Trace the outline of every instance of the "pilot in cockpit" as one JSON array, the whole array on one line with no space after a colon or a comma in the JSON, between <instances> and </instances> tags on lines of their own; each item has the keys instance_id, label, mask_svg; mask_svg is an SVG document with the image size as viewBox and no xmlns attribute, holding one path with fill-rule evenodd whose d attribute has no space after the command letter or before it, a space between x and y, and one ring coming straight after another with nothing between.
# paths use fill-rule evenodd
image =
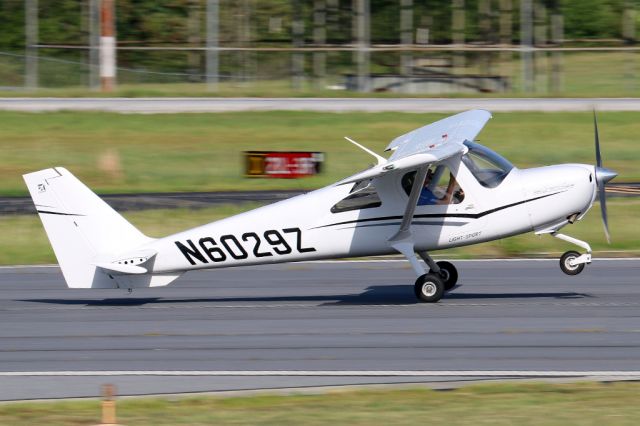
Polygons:
<instances>
[{"instance_id":1,"label":"pilot in cockpit","mask_svg":"<svg viewBox=\"0 0 640 426\"><path fill-rule=\"evenodd\" d=\"M464 193L453 174L454 173L449 173L449 181L446 190L437 185L433 180L436 174L431 168L428 169L424 184L417 205L437 205L458 204L464 199Z\"/></svg>"},{"instance_id":2,"label":"pilot in cockpit","mask_svg":"<svg viewBox=\"0 0 640 426\"><path fill-rule=\"evenodd\" d=\"M432 190L430 186L432 182L434 174L433 170L430 167L427 172L423 187L420 194L417 205L426 205L437 204L440 200Z\"/></svg>"}]
</instances>

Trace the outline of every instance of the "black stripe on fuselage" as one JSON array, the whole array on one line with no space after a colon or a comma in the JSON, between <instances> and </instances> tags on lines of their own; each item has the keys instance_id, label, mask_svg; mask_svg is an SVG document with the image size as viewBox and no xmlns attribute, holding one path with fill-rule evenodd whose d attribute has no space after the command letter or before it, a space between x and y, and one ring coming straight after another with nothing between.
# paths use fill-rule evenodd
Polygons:
<instances>
[{"instance_id":1,"label":"black stripe on fuselage","mask_svg":"<svg viewBox=\"0 0 640 426\"><path fill-rule=\"evenodd\" d=\"M468 221L463 222L461 221L412 221L412 225L415 226L461 226L465 225L469 223ZM387 222L389 223L367 224L357 224L354 226L347 226L339 229L347 229L369 227L378 227L387 226L400 225L402 222Z\"/></svg>"},{"instance_id":2,"label":"black stripe on fuselage","mask_svg":"<svg viewBox=\"0 0 640 426\"><path fill-rule=\"evenodd\" d=\"M460 218L477 219L496 212L502 210L551 196L558 194L566 191L561 191L552 193L529 199L520 201L478 213L454 213L432 214L418 214L414 215L414 219L429 218ZM385 216L383 217L378 217L353 220L324 225L312 228L310 229L316 229L339 225L343 225L355 223L361 223L374 221L395 220L403 219L403 216Z\"/></svg>"},{"instance_id":3,"label":"black stripe on fuselage","mask_svg":"<svg viewBox=\"0 0 640 426\"><path fill-rule=\"evenodd\" d=\"M57 212L42 210L37 210L38 213L45 214L59 215L68 216L85 216L80 214L67 213Z\"/></svg>"}]
</instances>

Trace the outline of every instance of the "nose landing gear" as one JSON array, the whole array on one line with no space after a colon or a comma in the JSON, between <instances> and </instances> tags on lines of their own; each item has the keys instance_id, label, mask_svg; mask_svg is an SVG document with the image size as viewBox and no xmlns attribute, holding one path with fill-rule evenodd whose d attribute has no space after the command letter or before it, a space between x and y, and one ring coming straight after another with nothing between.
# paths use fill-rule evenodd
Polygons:
<instances>
[{"instance_id":1,"label":"nose landing gear","mask_svg":"<svg viewBox=\"0 0 640 426\"><path fill-rule=\"evenodd\" d=\"M591 248L589 244L585 242L566 235L555 232L550 234L551 235L562 240L572 243L584 249L588 252L582 255L575 251L568 251L563 254L560 259L560 267L563 272L568 275L576 275L582 272L586 264L591 263Z\"/></svg>"},{"instance_id":2,"label":"nose landing gear","mask_svg":"<svg viewBox=\"0 0 640 426\"><path fill-rule=\"evenodd\" d=\"M577 261L581 256L578 252L574 251L567 251L561 256L560 261L560 267L563 272L568 275L576 275L580 273L585 268L585 263L578 263Z\"/></svg>"}]
</instances>

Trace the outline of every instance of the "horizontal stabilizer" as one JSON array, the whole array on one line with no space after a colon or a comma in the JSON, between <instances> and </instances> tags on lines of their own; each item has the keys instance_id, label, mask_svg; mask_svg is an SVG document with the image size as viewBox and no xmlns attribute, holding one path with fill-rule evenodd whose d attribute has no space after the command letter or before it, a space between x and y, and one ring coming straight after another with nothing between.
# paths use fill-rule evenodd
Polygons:
<instances>
[{"instance_id":1,"label":"horizontal stabilizer","mask_svg":"<svg viewBox=\"0 0 640 426\"><path fill-rule=\"evenodd\" d=\"M143 274L152 272L154 260L157 253L155 250L145 249L120 255L115 259L111 258L106 260L102 257L95 260L93 264L103 269L117 273L128 274Z\"/></svg>"},{"instance_id":2,"label":"horizontal stabilizer","mask_svg":"<svg viewBox=\"0 0 640 426\"><path fill-rule=\"evenodd\" d=\"M114 272L126 274L142 274L150 272L147 269L140 266L130 265L126 265L114 263L94 263L94 265L103 269Z\"/></svg>"}]
</instances>

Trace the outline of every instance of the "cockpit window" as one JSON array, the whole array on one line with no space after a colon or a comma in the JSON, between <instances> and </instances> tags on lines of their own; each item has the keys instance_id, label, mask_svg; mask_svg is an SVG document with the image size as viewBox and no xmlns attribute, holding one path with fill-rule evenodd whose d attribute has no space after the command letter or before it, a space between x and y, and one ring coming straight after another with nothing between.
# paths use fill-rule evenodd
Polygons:
<instances>
[{"instance_id":1,"label":"cockpit window","mask_svg":"<svg viewBox=\"0 0 640 426\"><path fill-rule=\"evenodd\" d=\"M510 162L498 154L484 146L474 142L466 141L463 143L469 148L469 152L462 156L462 161L467 167L478 181L484 186L488 188L495 188L500 184L514 167Z\"/></svg>"},{"instance_id":2,"label":"cockpit window","mask_svg":"<svg viewBox=\"0 0 640 426\"><path fill-rule=\"evenodd\" d=\"M418 206L424 205L445 204L460 204L464 199L464 192L458 183L454 176L446 165L441 164L429 168L419 197L417 203ZM415 179L416 171L412 171L404 175L402 179L401 184L406 194L409 196Z\"/></svg>"},{"instance_id":3,"label":"cockpit window","mask_svg":"<svg viewBox=\"0 0 640 426\"><path fill-rule=\"evenodd\" d=\"M350 195L343 199L333 206L330 210L333 213L338 213L347 211L364 209L380 207L382 204L375 187L370 180L363 180L355 183L350 192Z\"/></svg>"}]
</instances>

